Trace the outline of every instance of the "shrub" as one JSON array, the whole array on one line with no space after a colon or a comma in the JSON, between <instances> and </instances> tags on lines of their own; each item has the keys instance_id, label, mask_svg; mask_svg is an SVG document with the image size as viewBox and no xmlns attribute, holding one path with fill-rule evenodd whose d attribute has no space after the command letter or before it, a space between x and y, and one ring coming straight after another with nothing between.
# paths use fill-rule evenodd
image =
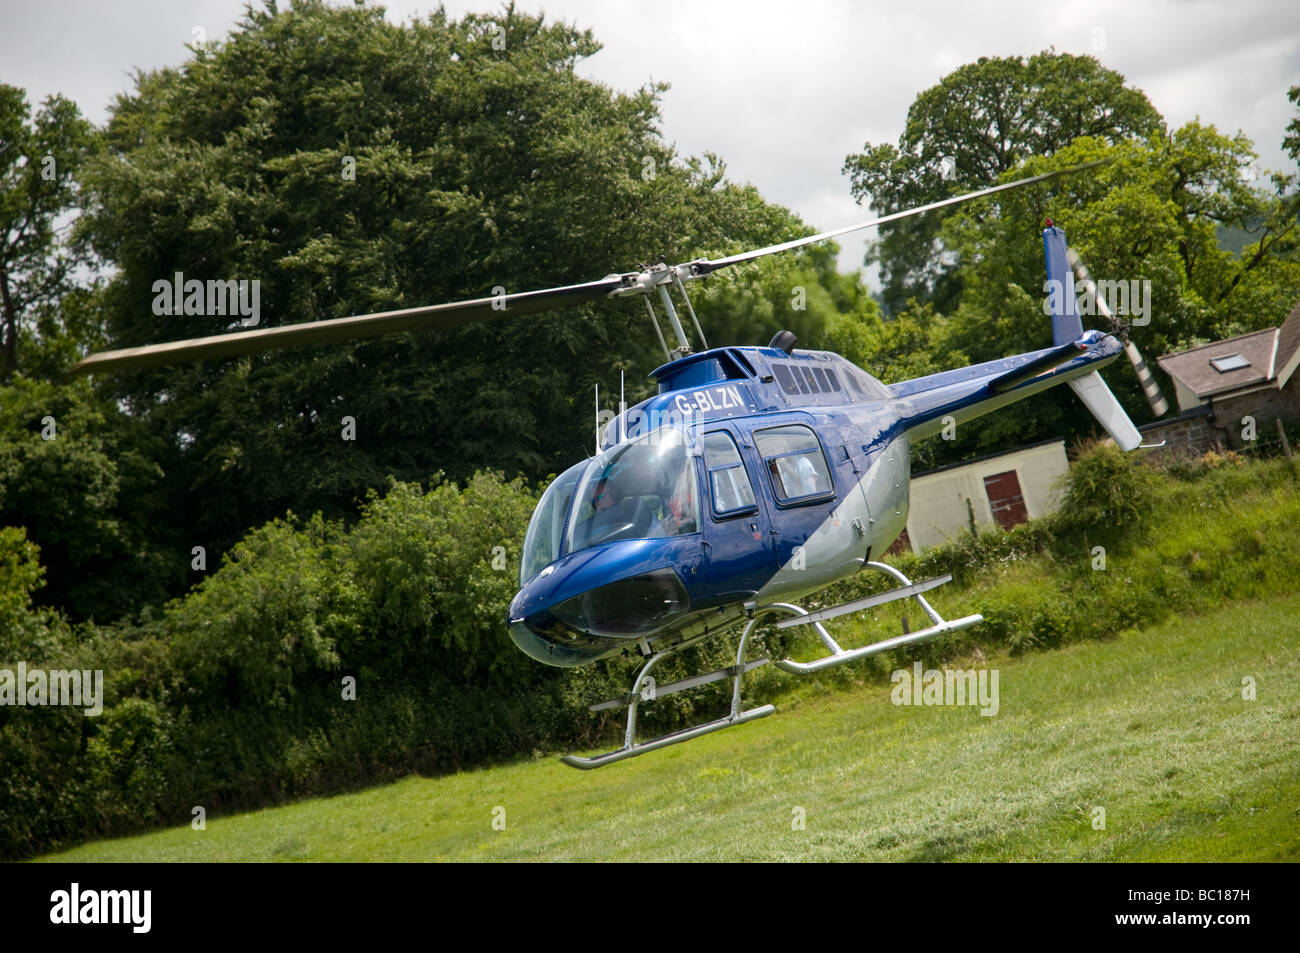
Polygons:
<instances>
[{"instance_id":1,"label":"shrub","mask_svg":"<svg viewBox=\"0 0 1300 953\"><path fill-rule=\"evenodd\" d=\"M0 708L0 856L19 857L73 841L190 820L190 807L202 803L211 815L369 784L413 772L450 772L544 751L615 744L622 731L622 711L591 714L586 706L624 694L641 659L634 654L571 672L537 665L510 645L503 623L524 525L536 497L524 484L481 473L463 487L440 482L429 490L401 482L370 498L352 529L322 520L277 520L249 534L202 585L154 619L72 630L60 619L31 609L29 596L42 577L36 550L18 530L0 530L0 604L8 652L52 668L105 669L105 712L98 719L67 709ZM957 582L934 595L937 604L985 615L983 626L814 678L816 690L840 689L864 678L886 678L891 664L916 657L935 661L990 641L1020 652L1115 634L1178 613L1290 590L1300 573L1300 490L1284 460L1206 468L1195 481L1144 468L1102 446L1078 460L1066 488L1067 510L1006 532L992 529L896 562L913 579L952 572ZM695 691L661 697L640 712L646 735L725 713L732 685L726 678ZM659 684L733 664L738 631L668 660L655 673ZM818 594L822 605L840 602L893 585L879 573L858 575ZM746 704L754 705L794 684L768 665L746 676ZM794 631L767 628L748 654L780 657L796 647ZM872 619L849 617L832 624L845 646L871 639ZM1106 538L1107 570L1094 571L1088 543ZM342 700L342 675L357 678L356 701ZM897 633L897 606L872 615Z\"/></svg>"},{"instance_id":2,"label":"shrub","mask_svg":"<svg viewBox=\"0 0 1300 953\"><path fill-rule=\"evenodd\" d=\"M1084 536L1091 542L1103 542L1136 537L1136 532L1156 502L1157 475L1131 454L1125 453L1112 444L1095 444L1084 449L1075 459L1063 481L1061 505L1054 524L1059 534L1066 536Z\"/></svg>"}]
</instances>

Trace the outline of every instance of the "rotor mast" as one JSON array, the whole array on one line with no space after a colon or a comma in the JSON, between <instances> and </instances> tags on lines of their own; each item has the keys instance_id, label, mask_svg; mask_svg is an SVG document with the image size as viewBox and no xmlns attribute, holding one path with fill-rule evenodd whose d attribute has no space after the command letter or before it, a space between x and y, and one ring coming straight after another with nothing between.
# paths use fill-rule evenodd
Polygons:
<instances>
[{"instance_id":1,"label":"rotor mast","mask_svg":"<svg viewBox=\"0 0 1300 953\"><path fill-rule=\"evenodd\" d=\"M704 277L696 268L699 261L673 266L663 262L647 267L640 272L624 276L625 286L611 291L609 297L624 297L636 294L646 295L644 300L657 337L668 362L695 352L670 294L670 286L675 286L684 301L702 347L707 350L707 342L685 288L684 281ZM651 291L657 291L678 346L669 350L662 330L660 320L650 300Z\"/></svg>"}]
</instances>

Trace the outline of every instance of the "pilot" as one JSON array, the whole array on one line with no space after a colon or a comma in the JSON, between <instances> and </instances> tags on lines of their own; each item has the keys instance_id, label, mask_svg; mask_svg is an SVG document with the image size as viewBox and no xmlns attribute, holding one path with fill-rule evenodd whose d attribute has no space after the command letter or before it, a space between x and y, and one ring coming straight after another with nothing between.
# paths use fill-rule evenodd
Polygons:
<instances>
[{"instance_id":1,"label":"pilot","mask_svg":"<svg viewBox=\"0 0 1300 953\"><path fill-rule=\"evenodd\" d=\"M598 513L608 509L618 502L618 497L616 487L607 476L598 481L594 488L590 502L594 512Z\"/></svg>"},{"instance_id":2,"label":"pilot","mask_svg":"<svg viewBox=\"0 0 1300 953\"><path fill-rule=\"evenodd\" d=\"M675 482L665 478L665 486L661 487L659 495L662 503L662 515L657 524L655 535L671 536L695 531L691 474L689 469L683 468L679 473Z\"/></svg>"}]
</instances>

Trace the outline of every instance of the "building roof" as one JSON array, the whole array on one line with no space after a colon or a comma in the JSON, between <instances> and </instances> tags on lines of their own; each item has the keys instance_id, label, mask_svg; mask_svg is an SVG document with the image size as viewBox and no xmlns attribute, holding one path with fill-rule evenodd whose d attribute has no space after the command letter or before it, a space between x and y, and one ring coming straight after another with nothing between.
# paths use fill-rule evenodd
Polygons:
<instances>
[{"instance_id":1,"label":"building roof","mask_svg":"<svg viewBox=\"0 0 1300 953\"><path fill-rule=\"evenodd\" d=\"M1209 416L1213 410L1209 404L1199 404L1172 417L1161 418L1138 426L1139 433L1143 433L1164 428L1174 424L1199 417Z\"/></svg>"},{"instance_id":2,"label":"building roof","mask_svg":"<svg viewBox=\"0 0 1300 953\"><path fill-rule=\"evenodd\" d=\"M1291 376L1300 365L1300 304L1299 302L1279 329L1275 371L1279 388L1285 387Z\"/></svg>"},{"instance_id":3,"label":"building roof","mask_svg":"<svg viewBox=\"0 0 1300 953\"><path fill-rule=\"evenodd\" d=\"M1013 455L1059 443L1064 448L1064 438L1052 437L1040 441L1006 450L991 453L947 464L911 475L911 480L947 471L980 464L999 458Z\"/></svg>"},{"instance_id":4,"label":"building roof","mask_svg":"<svg viewBox=\"0 0 1300 953\"><path fill-rule=\"evenodd\" d=\"M1274 328L1250 333L1193 348L1158 358L1158 364L1171 376L1202 400L1216 394L1243 389L1268 382L1275 377L1275 360L1279 330Z\"/></svg>"},{"instance_id":5,"label":"building roof","mask_svg":"<svg viewBox=\"0 0 1300 953\"><path fill-rule=\"evenodd\" d=\"M1284 388L1300 366L1300 302L1279 328L1257 331L1160 357L1157 362L1168 374L1202 400L1212 396L1274 382L1278 389Z\"/></svg>"}]
</instances>

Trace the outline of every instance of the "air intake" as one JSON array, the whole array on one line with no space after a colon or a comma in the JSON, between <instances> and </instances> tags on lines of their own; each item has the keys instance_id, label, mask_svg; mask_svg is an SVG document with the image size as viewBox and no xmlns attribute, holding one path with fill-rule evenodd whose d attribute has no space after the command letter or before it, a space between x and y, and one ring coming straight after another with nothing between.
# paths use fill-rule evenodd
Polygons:
<instances>
[{"instance_id":1,"label":"air intake","mask_svg":"<svg viewBox=\"0 0 1300 953\"><path fill-rule=\"evenodd\" d=\"M769 344L769 347L781 350L789 356L793 349L797 339L793 333L787 330L781 330L774 336Z\"/></svg>"}]
</instances>

